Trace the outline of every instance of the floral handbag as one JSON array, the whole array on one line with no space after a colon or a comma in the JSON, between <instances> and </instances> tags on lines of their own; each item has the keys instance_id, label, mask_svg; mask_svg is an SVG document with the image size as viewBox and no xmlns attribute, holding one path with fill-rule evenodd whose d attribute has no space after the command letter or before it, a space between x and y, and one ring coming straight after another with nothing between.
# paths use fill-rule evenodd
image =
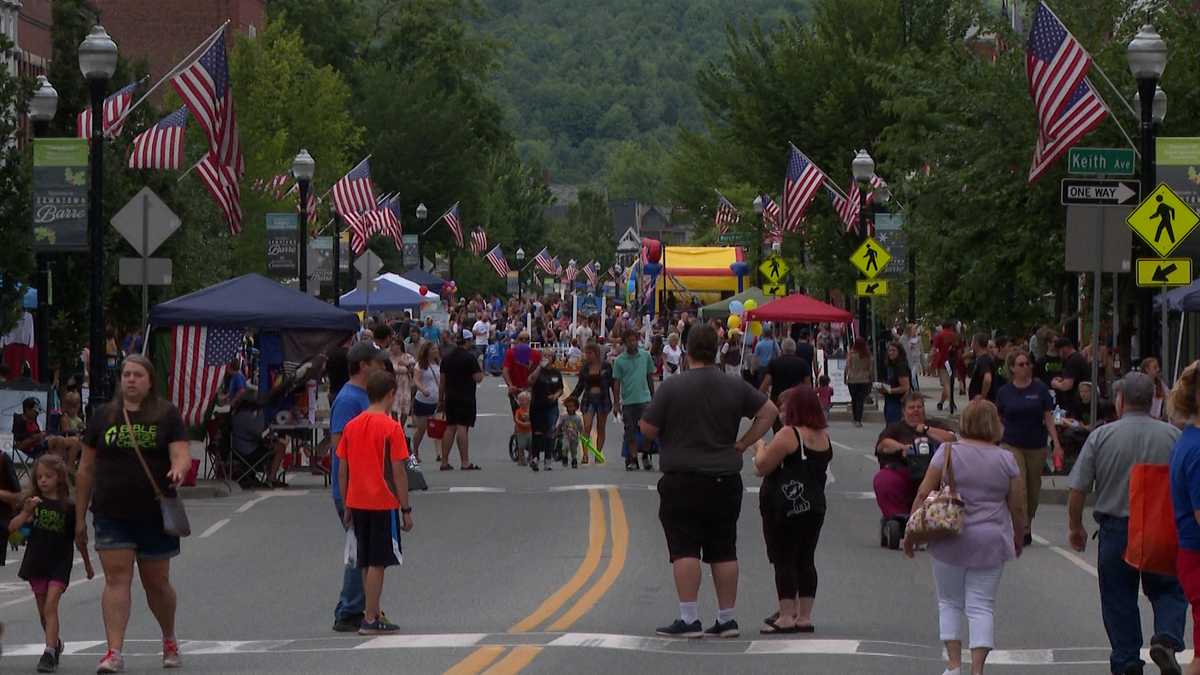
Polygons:
<instances>
[{"instance_id":1,"label":"floral handbag","mask_svg":"<svg viewBox=\"0 0 1200 675\"><path fill-rule=\"evenodd\" d=\"M905 537L917 545L962 534L965 520L965 503L957 492L952 463L952 445L947 445L946 451L945 469L940 487L929 494L922 505L911 514L907 523Z\"/></svg>"}]
</instances>

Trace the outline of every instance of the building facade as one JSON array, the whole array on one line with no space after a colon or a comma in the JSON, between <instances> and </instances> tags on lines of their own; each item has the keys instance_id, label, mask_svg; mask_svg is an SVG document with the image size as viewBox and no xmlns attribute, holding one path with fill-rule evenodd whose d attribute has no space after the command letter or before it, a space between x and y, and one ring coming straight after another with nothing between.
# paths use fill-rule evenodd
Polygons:
<instances>
[{"instance_id":1,"label":"building facade","mask_svg":"<svg viewBox=\"0 0 1200 675\"><path fill-rule=\"evenodd\" d=\"M34 77L45 73L52 54L51 30L52 22L51 0L0 0L0 32L15 46L5 58L5 65L11 75Z\"/></svg>"}]
</instances>

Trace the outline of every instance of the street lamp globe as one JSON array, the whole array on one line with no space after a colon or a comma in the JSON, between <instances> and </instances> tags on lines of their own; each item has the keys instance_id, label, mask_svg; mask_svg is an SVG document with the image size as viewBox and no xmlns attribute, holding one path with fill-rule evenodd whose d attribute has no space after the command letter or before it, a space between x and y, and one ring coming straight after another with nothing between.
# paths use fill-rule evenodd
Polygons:
<instances>
[{"instance_id":1,"label":"street lamp globe","mask_svg":"<svg viewBox=\"0 0 1200 675\"><path fill-rule=\"evenodd\" d=\"M857 181L862 182L868 182L875 173L875 162L865 149L860 149L852 162L852 174Z\"/></svg>"},{"instance_id":2,"label":"street lamp globe","mask_svg":"<svg viewBox=\"0 0 1200 675\"><path fill-rule=\"evenodd\" d=\"M101 25L95 25L78 48L78 56L80 69L85 78L92 80L109 80L113 75L117 65L117 46Z\"/></svg>"},{"instance_id":3,"label":"street lamp globe","mask_svg":"<svg viewBox=\"0 0 1200 675\"><path fill-rule=\"evenodd\" d=\"M524 249L519 247L515 253L516 260L519 262L523 261L525 258L525 253Z\"/></svg>"},{"instance_id":4,"label":"street lamp globe","mask_svg":"<svg viewBox=\"0 0 1200 675\"><path fill-rule=\"evenodd\" d=\"M889 202L891 198L891 194L890 187L885 183L874 190L875 201L880 204L885 204Z\"/></svg>"},{"instance_id":5,"label":"street lamp globe","mask_svg":"<svg viewBox=\"0 0 1200 675\"><path fill-rule=\"evenodd\" d=\"M297 181L308 182L312 180L315 172L315 160L306 149L301 149L294 159L292 167L292 174Z\"/></svg>"},{"instance_id":6,"label":"street lamp globe","mask_svg":"<svg viewBox=\"0 0 1200 675\"><path fill-rule=\"evenodd\" d=\"M56 113L58 98L57 92L44 75L39 75L37 79L37 88L30 99L29 114L30 119L35 122L48 122L52 120Z\"/></svg>"},{"instance_id":7,"label":"street lamp globe","mask_svg":"<svg viewBox=\"0 0 1200 675\"><path fill-rule=\"evenodd\" d=\"M1155 94L1152 103L1152 118L1155 123L1162 124L1165 118L1167 107L1167 96L1160 86L1156 86ZM1140 92L1136 92L1133 99L1133 108L1140 111L1141 107L1141 97Z\"/></svg>"},{"instance_id":8,"label":"street lamp globe","mask_svg":"<svg viewBox=\"0 0 1200 675\"><path fill-rule=\"evenodd\" d=\"M1127 46L1127 58L1129 67L1132 74L1136 79L1160 79L1165 68L1167 57L1167 45L1151 24L1145 24Z\"/></svg>"},{"instance_id":9,"label":"street lamp globe","mask_svg":"<svg viewBox=\"0 0 1200 675\"><path fill-rule=\"evenodd\" d=\"M416 216L419 221L425 221L427 217L428 213L427 208L422 201L416 209Z\"/></svg>"},{"instance_id":10,"label":"street lamp globe","mask_svg":"<svg viewBox=\"0 0 1200 675\"><path fill-rule=\"evenodd\" d=\"M755 197L753 204L754 213L762 215L764 208L763 199L761 195Z\"/></svg>"}]
</instances>

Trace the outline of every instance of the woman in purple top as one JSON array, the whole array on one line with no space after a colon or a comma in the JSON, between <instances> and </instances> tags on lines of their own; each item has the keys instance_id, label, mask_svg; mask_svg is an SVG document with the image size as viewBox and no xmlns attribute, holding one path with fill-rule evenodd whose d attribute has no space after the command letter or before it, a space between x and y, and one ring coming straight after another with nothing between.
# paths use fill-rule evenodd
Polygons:
<instances>
[{"instance_id":1,"label":"woman in purple top","mask_svg":"<svg viewBox=\"0 0 1200 675\"><path fill-rule=\"evenodd\" d=\"M994 645L993 619L996 595L1004 564L1020 555L1023 543L1023 528L1014 529L1013 523L1025 523L1024 485L1014 456L997 446L1003 432L996 406L987 400L971 401L963 413L960 422L961 441L942 445L932 459L913 506L914 512L941 483L947 454L950 453L956 487L967 508L962 534L932 542L929 547L938 599L940 638L945 644L948 657L947 675L961 675L962 624L965 617L969 627L972 675L982 674L987 655ZM904 550L910 558L913 554L913 543L905 539Z\"/></svg>"}]
</instances>

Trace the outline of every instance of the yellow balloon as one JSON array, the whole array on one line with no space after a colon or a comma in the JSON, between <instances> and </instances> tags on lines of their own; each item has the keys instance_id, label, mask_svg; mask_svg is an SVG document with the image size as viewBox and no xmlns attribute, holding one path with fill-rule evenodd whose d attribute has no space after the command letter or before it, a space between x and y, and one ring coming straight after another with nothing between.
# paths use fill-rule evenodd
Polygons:
<instances>
[{"instance_id":1,"label":"yellow balloon","mask_svg":"<svg viewBox=\"0 0 1200 675\"><path fill-rule=\"evenodd\" d=\"M762 326L760 321L754 321L750 323L750 331L753 336L757 337L761 335L762 331Z\"/></svg>"},{"instance_id":2,"label":"yellow balloon","mask_svg":"<svg viewBox=\"0 0 1200 675\"><path fill-rule=\"evenodd\" d=\"M735 330L739 328L742 324L741 318L736 315L730 315L727 320L727 325L730 330Z\"/></svg>"},{"instance_id":3,"label":"yellow balloon","mask_svg":"<svg viewBox=\"0 0 1200 675\"><path fill-rule=\"evenodd\" d=\"M757 308L757 302L753 299L747 299L743 304L744 310L749 311Z\"/></svg>"}]
</instances>

